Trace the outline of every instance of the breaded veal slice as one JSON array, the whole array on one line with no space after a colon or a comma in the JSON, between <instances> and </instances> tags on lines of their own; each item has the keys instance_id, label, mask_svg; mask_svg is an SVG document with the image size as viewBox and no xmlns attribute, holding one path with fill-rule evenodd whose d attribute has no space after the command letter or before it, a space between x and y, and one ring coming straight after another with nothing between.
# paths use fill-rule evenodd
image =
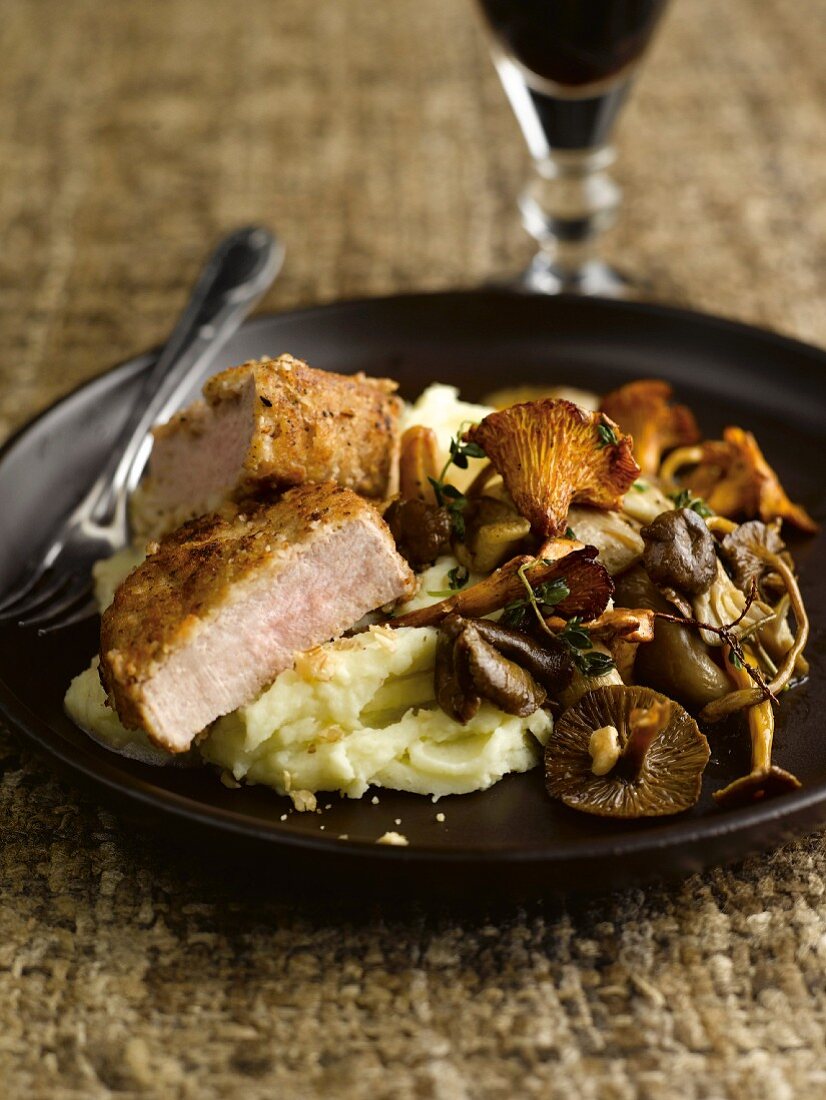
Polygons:
<instances>
[{"instance_id":1,"label":"breaded veal slice","mask_svg":"<svg viewBox=\"0 0 826 1100\"><path fill-rule=\"evenodd\" d=\"M275 503L252 505L247 511L227 516L212 514L195 519L151 546L147 559L124 580L102 618L100 673L105 690L125 727L144 729L155 743L172 752L185 751L199 732L218 717L251 701L302 651L340 635L370 611L413 593L416 581L377 511L353 491L330 482L291 489Z\"/></svg>"},{"instance_id":2,"label":"breaded veal slice","mask_svg":"<svg viewBox=\"0 0 826 1100\"><path fill-rule=\"evenodd\" d=\"M215 375L204 385L203 398L176 414L169 422L154 429L154 442L146 478L132 501L135 531L148 535L169 530L184 520L214 509L226 497L250 496L263 489L281 489L311 482L335 481L368 498L382 501L396 493L402 401L394 395L395 381L369 378L361 373L350 376L315 369L288 354L275 359L251 361Z\"/></svg>"}]
</instances>

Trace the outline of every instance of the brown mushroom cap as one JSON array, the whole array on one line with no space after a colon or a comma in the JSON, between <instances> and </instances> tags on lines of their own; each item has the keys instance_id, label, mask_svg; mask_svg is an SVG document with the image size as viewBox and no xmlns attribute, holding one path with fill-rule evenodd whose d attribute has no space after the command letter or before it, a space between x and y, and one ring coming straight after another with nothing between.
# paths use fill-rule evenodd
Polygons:
<instances>
[{"instance_id":1,"label":"brown mushroom cap","mask_svg":"<svg viewBox=\"0 0 826 1100\"><path fill-rule=\"evenodd\" d=\"M680 593L695 595L707 591L717 575L717 562L715 541L703 519L691 509L683 508L664 512L640 531L645 544L643 563L649 576L658 587L673 589Z\"/></svg>"},{"instance_id":2,"label":"brown mushroom cap","mask_svg":"<svg viewBox=\"0 0 826 1100\"><path fill-rule=\"evenodd\" d=\"M466 587L440 602L409 612L387 622L391 627L424 626L437 625L453 613L469 617L482 617L504 607L507 603L525 598L525 588L519 573L521 566L527 569L527 578L533 588L559 578L564 578L570 594L556 606L556 610L567 618L578 616L585 621L596 618L605 608L614 591L613 582L604 567L596 560L597 550L569 540L560 540L563 545L559 547L561 556L554 560L542 560L524 556L513 559L476 584Z\"/></svg>"},{"instance_id":3,"label":"brown mushroom cap","mask_svg":"<svg viewBox=\"0 0 826 1100\"><path fill-rule=\"evenodd\" d=\"M768 769L752 772L734 781L724 788L712 794L718 805L728 809L743 807L799 789L801 785L800 781L791 773L775 765L771 765Z\"/></svg>"},{"instance_id":4,"label":"brown mushroom cap","mask_svg":"<svg viewBox=\"0 0 826 1100\"><path fill-rule=\"evenodd\" d=\"M505 712L522 717L532 715L546 700L546 691L527 668L506 656L486 636L485 627L494 625L453 615L443 622L437 647L434 678L435 694L440 707L454 720L464 724L477 713L483 697ZM534 662L539 672L549 671L540 663ZM500 642L502 637L495 633L491 636ZM507 636L513 632L503 631Z\"/></svg>"},{"instance_id":5,"label":"brown mushroom cap","mask_svg":"<svg viewBox=\"0 0 826 1100\"><path fill-rule=\"evenodd\" d=\"M388 508L384 517L400 552L415 570L433 564L439 555L449 549L451 530L450 518L447 509L429 504L417 497L406 500L396 500Z\"/></svg>"},{"instance_id":6,"label":"brown mushroom cap","mask_svg":"<svg viewBox=\"0 0 826 1100\"><path fill-rule=\"evenodd\" d=\"M455 638L464 627L471 622L480 636L507 658L515 662L531 674L550 696L556 696L570 684L574 674L574 664L568 647L557 638L544 633L539 637L533 637L495 622L483 619L466 619L454 614L448 617L440 626L449 637Z\"/></svg>"},{"instance_id":7,"label":"brown mushroom cap","mask_svg":"<svg viewBox=\"0 0 826 1100\"><path fill-rule=\"evenodd\" d=\"M710 756L708 743L695 722L680 705L651 689L635 686L609 686L591 690L559 718L545 751L546 788L552 797L561 799L569 807L600 816L618 818L635 818L670 815L684 811L696 803L700 793L702 773ZM594 776L589 746L592 732L606 726L614 726L618 732L621 751L628 745L632 710L658 705L671 706L669 721L648 746L637 776L631 775L619 765L606 775Z\"/></svg>"},{"instance_id":8,"label":"brown mushroom cap","mask_svg":"<svg viewBox=\"0 0 826 1100\"><path fill-rule=\"evenodd\" d=\"M775 554L781 554L786 548L779 534L777 525L767 525L755 519L741 524L725 536L721 545L722 551L730 568L733 583L744 592L749 593L753 582L759 582L762 577L771 567L759 550L763 549Z\"/></svg>"}]
</instances>

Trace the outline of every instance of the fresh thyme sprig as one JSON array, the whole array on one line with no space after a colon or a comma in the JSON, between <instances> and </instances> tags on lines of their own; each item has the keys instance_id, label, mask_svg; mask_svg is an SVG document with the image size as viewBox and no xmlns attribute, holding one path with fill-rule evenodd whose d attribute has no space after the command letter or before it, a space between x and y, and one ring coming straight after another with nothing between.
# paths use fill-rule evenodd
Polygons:
<instances>
[{"instance_id":1,"label":"fresh thyme sprig","mask_svg":"<svg viewBox=\"0 0 826 1100\"><path fill-rule=\"evenodd\" d=\"M450 440L448 457L437 479L429 476L428 480L433 489L438 506L447 508L453 532L457 538L464 539L465 527L464 511L468 502L467 497L458 488L444 481L451 464L460 469L467 469L471 458L485 458L485 453L479 445L462 439L464 425L462 425L456 435Z\"/></svg>"},{"instance_id":2,"label":"fresh thyme sprig","mask_svg":"<svg viewBox=\"0 0 826 1100\"><path fill-rule=\"evenodd\" d=\"M615 664L610 655L599 651L593 651L593 642L587 628L583 626L580 617L573 617L567 622L565 627L557 636L568 648L572 658L578 670L584 675L590 677L596 677L604 675L615 668Z\"/></svg>"},{"instance_id":3,"label":"fresh thyme sprig","mask_svg":"<svg viewBox=\"0 0 826 1100\"><path fill-rule=\"evenodd\" d=\"M450 597L467 584L470 574L469 570L461 565L456 566L447 572L448 590L429 591L428 595L442 599Z\"/></svg>"},{"instance_id":4,"label":"fresh thyme sprig","mask_svg":"<svg viewBox=\"0 0 826 1100\"><path fill-rule=\"evenodd\" d=\"M543 614L543 608L549 612L571 594L570 590L564 577L560 577L533 587L527 576L527 570L540 563L548 565L554 564L544 558L539 561L531 561L523 563L516 572L526 590L526 597L507 604L501 620L503 624L514 629L522 629L531 611L535 614L540 625L546 632L550 632L546 626Z\"/></svg>"},{"instance_id":5,"label":"fresh thyme sprig","mask_svg":"<svg viewBox=\"0 0 826 1100\"><path fill-rule=\"evenodd\" d=\"M669 498L674 504L676 509L689 509L695 512L702 518L707 518L714 514L712 511L701 498L693 497L688 489L682 489L669 494Z\"/></svg>"},{"instance_id":6,"label":"fresh thyme sprig","mask_svg":"<svg viewBox=\"0 0 826 1100\"><path fill-rule=\"evenodd\" d=\"M608 446L618 445L619 439L615 431L611 425L604 420L597 425L598 441L598 448L602 449Z\"/></svg>"},{"instance_id":7,"label":"fresh thyme sprig","mask_svg":"<svg viewBox=\"0 0 826 1100\"><path fill-rule=\"evenodd\" d=\"M570 589L564 576L533 587L526 574L528 569L535 566L538 562L526 562L516 571L526 589L526 598L507 604L500 622L516 630L524 628L528 616L532 610L541 628L552 637L557 638L566 645L577 669L584 675L592 677L604 675L616 666L608 654L593 650L593 642L587 628L582 625L581 618L575 616L568 620L563 630L558 633L551 630L545 621L544 616L570 595ZM541 558L542 564L549 565L553 563Z\"/></svg>"}]
</instances>

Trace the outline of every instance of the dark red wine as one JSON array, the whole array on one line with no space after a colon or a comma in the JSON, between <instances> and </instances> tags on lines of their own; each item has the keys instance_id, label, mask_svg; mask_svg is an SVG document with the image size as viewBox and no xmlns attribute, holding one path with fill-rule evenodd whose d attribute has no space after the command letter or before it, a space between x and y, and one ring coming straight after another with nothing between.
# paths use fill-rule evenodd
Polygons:
<instances>
[{"instance_id":1,"label":"dark red wine","mask_svg":"<svg viewBox=\"0 0 826 1100\"><path fill-rule=\"evenodd\" d=\"M555 84L572 90L602 83L630 68L641 57L668 0L480 0L481 6L493 31L505 51L530 71Z\"/></svg>"}]
</instances>

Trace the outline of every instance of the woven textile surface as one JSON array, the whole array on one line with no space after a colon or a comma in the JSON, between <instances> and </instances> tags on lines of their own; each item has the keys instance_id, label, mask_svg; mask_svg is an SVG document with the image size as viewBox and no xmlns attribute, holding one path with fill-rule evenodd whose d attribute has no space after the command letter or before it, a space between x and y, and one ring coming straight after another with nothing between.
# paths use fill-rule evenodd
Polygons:
<instances>
[{"instance_id":1,"label":"woven textile surface","mask_svg":"<svg viewBox=\"0 0 826 1100\"><path fill-rule=\"evenodd\" d=\"M787 1100L826 1096L826 846L819 835L674 886L634 889L567 908L537 905L494 913L401 911L301 899L253 880L233 884L192 871L60 781L0 729L0 1091L8 1097L359 1098L578 1098L582 1100ZM520 269L531 251L513 205L528 163L470 3L459 0L139 0L5 0L0 29L0 434L5 434L71 387L164 337L210 243L231 226L259 220L279 228L290 249L285 271L261 308L278 309L341 297L464 286ZM649 275L660 296L826 344L825 0L675 0L620 126L617 173L627 199L608 248L626 267Z\"/></svg>"}]
</instances>

